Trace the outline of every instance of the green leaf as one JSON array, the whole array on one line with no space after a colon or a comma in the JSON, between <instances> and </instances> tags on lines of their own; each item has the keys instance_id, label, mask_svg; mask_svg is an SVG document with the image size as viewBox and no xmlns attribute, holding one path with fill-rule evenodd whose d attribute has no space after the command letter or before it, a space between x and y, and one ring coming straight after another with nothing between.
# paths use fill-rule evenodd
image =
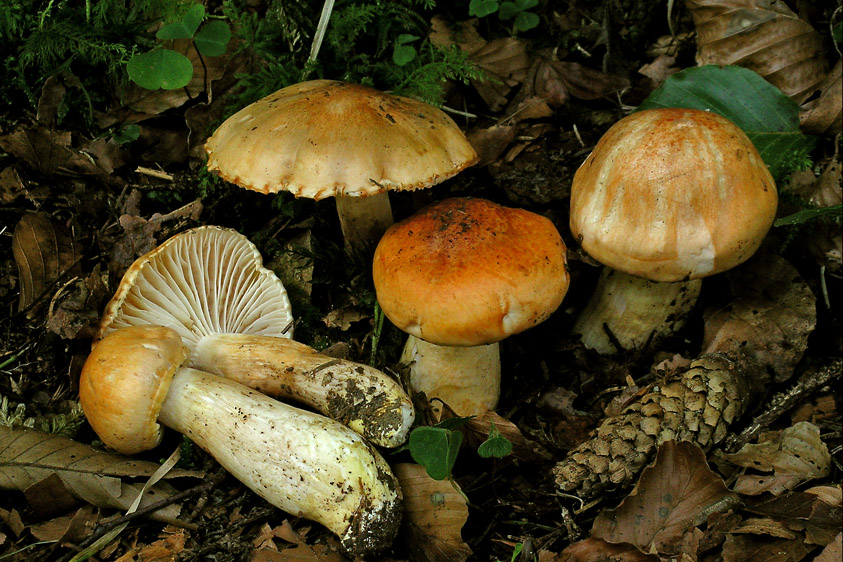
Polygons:
<instances>
[{"instance_id":1,"label":"green leaf","mask_svg":"<svg viewBox=\"0 0 843 562\"><path fill-rule=\"evenodd\" d=\"M491 426L488 438L478 447L477 451L480 456L484 458L488 458L492 457L501 458L505 457L511 453L512 449L512 443L497 430L494 422L490 422Z\"/></svg>"},{"instance_id":2,"label":"green leaf","mask_svg":"<svg viewBox=\"0 0 843 562\"><path fill-rule=\"evenodd\" d=\"M497 0L471 0L469 7L469 16L484 17L496 12L498 10L499 4Z\"/></svg>"},{"instance_id":3,"label":"green leaf","mask_svg":"<svg viewBox=\"0 0 843 562\"><path fill-rule=\"evenodd\" d=\"M832 215L843 216L843 205L838 205L814 209L805 209L791 215L777 219L774 223L776 227L788 225L794 225L803 223L822 216Z\"/></svg>"},{"instance_id":4,"label":"green leaf","mask_svg":"<svg viewBox=\"0 0 843 562\"><path fill-rule=\"evenodd\" d=\"M530 12L520 12L515 18L514 27L520 31L525 31L537 27L540 21L537 14Z\"/></svg>"},{"instance_id":5,"label":"green leaf","mask_svg":"<svg viewBox=\"0 0 843 562\"><path fill-rule=\"evenodd\" d=\"M193 74L193 66L191 62L186 56L171 50L162 48L134 56L128 61L127 68L130 79L142 87L151 90L163 89L168 90L182 88L190 82Z\"/></svg>"},{"instance_id":6,"label":"green leaf","mask_svg":"<svg viewBox=\"0 0 843 562\"><path fill-rule=\"evenodd\" d=\"M515 0L515 3L519 10L524 11L530 10L538 5L538 0Z\"/></svg>"},{"instance_id":7,"label":"green leaf","mask_svg":"<svg viewBox=\"0 0 843 562\"><path fill-rule=\"evenodd\" d=\"M132 123L126 125L114 134L113 138L116 143L121 145L130 143L138 139L140 135L140 127L136 124Z\"/></svg>"},{"instance_id":8,"label":"green leaf","mask_svg":"<svg viewBox=\"0 0 843 562\"><path fill-rule=\"evenodd\" d=\"M501 20L508 20L514 18L520 11L514 2L510 1L501 2L498 15Z\"/></svg>"},{"instance_id":9,"label":"green leaf","mask_svg":"<svg viewBox=\"0 0 843 562\"><path fill-rule=\"evenodd\" d=\"M780 177L794 157L811 151L816 143L816 138L802 134L799 128L799 106L782 92L752 71L738 66L725 66L707 65L686 69L673 75L649 95L636 111L664 107L680 107L712 111L725 117L740 127L755 145L774 177Z\"/></svg>"},{"instance_id":10,"label":"green leaf","mask_svg":"<svg viewBox=\"0 0 843 562\"><path fill-rule=\"evenodd\" d=\"M409 439L409 447L412 458L419 464L424 466L428 475L435 480L443 480L449 478L457 456L462 439L462 433L437 427L422 426L414 429L411 433Z\"/></svg>"},{"instance_id":11,"label":"green leaf","mask_svg":"<svg viewBox=\"0 0 843 562\"><path fill-rule=\"evenodd\" d=\"M169 23L161 27L156 34L156 38L163 40L168 40L192 38L203 20L205 16L205 7L201 4L194 4L185 14L181 21Z\"/></svg>"},{"instance_id":12,"label":"green leaf","mask_svg":"<svg viewBox=\"0 0 843 562\"><path fill-rule=\"evenodd\" d=\"M202 55L210 57L220 56L224 54L231 37L231 30L226 22L219 20L214 20L207 23L195 36L194 41L196 48Z\"/></svg>"}]
</instances>

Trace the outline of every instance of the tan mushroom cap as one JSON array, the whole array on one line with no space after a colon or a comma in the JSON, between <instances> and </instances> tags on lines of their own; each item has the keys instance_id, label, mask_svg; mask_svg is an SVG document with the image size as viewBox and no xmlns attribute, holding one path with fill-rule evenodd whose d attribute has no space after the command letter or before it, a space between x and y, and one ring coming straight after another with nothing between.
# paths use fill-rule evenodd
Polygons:
<instances>
[{"instance_id":1,"label":"tan mushroom cap","mask_svg":"<svg viewBox=\"0 0 843 562\"><path fill-rule=\"evenodd\" d=\"M654 281L676 281L704 277L732 268L749 258L757 249L774 221L777 205L777 192L772 176L752 143L739 127L720 115L699 110L671 108L641 111L623 118L608 130L576 173L572 184L570 226L585 251L606 266Z\"/></svg>"},{"instance_id":2,"label":"tan mushroom cap","mask_svg":"<svg viewBox=\"0 0 843 562\"><path fill-rule=\"evenodd\" d=\"M162 429L156 420L175 373L188 356L188 350L175 330L159 326L136 326L115 331L101 341L91 352L82 370L79 385L80 403L91 426L106 445L124 454L133 454L154 448L161 441Z\"/></svg>"},{"instance_id":3,"label":"tan mushroom cap","mask_svg":"<svg viewBox=\"0 0 843 562\"><path fill-rule=\"evenodd\" d=\"M245 236L233 230L215 226L204 226L188 230L170 238L155 249L137 259L124 275L118 288L105 310L95 342L117 329L129 326L150 324L170 327L179 333L191 350L203 336L221 333L235 333L285 337L292 337L291 323L293 319L290 303L284 286L272 271L263 267L260 252Z\"/></svg>"},{"instance_id":4,"label":"tan mushroom cap","mask_svg":"<svg viewBox=\"0 0 843 562\"><path fill-rule=\"evenodd\" d=\"M329 80L314 80L293 85L278 91L248 106L226 120L205 144L209 156L207 167L226 180L245 188L265 193L287 190L297 196L318 199L339 195L366 196L389 190L412 190L431 186L451 177L477 161L477 155L454 121L439 109L414 99L387 94L365 86Z\"/></svg>"},{"instance_id":5,"label":"tan mushroom cap","mask_svg":"<svg viewBox=\"0 0 843 562\"><path fill-rule=\"evenodd\" d=\"M379 303L387 317L400 329L430 343L447 346L475 346L492 343L529 328L543 321L560 305L568 288L569 276L566 267L566 248L556 228L547 218L525 210L505 207L480 198L450 198L426 207L414 215L392 226L385 234L376 248L373 266L373 277Z\"/></svg>"}]
</instances>

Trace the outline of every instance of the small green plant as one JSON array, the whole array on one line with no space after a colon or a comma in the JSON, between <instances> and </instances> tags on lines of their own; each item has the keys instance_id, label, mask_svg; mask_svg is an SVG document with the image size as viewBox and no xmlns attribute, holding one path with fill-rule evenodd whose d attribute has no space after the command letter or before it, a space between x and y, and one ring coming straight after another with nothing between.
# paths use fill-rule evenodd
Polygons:
<instances>
[{"instance_id":1,"label":"small green plant","mask_svg":"<svg viewBox=\"0 0 843 562\"><path fill-rule=\"evenodd\" d=\"M533 12L529 11L538 4L538 0L520 0L499 2L496 0L471 0L469 7L469 15L477 17L484 17L497 13L500 20L505 21L513 20L513 24L512 33L523 32L537 27L539 23L539 16Z\"/></svg>"},{"instance_id":2,"label":"small green plant","mask_svg":"<svg viewBox=\"0 0 843 562\"><path fill-rule=\"evenodd\" d=\"M407 446L414 461L425 467L427 474L435 480L453 480L452 471L464 437L458 429L470 421L472 417L456 417L444 420L434 426L420 426L411 431ZM485 458L502 458L510 454L512 449L512 444L498 431L493 422L490 422L490 431L488 437L478 448L478 454Z\"/></svg>"},{"instance_id":3,"label":"small green plant","mask_svg":"<svg viewBox=\"0 0 843 562\"><path fill-rule=\"evenodd\" d=\"M142 87L151 90L163 89L167 90L178 89L187 85L193 77L193 63L188 57L176 51L160 45L144 53L134 55L128 60L127 69L130 79ZM206 15L204 5L194 4L185 13L181 19L164 25L156 32L156 38L162 41L184 39L192 40L198 53L202 56L214 57L224 54L231 37L231 31L227 23L219 19L211 20L203 25Z\"/></svg>"}]
</instances>

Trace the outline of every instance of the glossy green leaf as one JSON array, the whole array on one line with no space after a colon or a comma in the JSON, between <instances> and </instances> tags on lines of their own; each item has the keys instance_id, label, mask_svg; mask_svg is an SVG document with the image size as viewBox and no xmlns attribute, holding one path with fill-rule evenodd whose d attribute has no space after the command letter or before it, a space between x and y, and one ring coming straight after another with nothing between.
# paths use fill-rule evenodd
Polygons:
<instances>
[{"instance_id":1,"label":"glossy green leaf","mask_svg":"<svg viewBox=\"0 0 843 562\"><path fill-rule=\"evenodd\" d=\"M496 12L499 8L499 4L497 0L471 0L469 7L469 16L484 17Z\"/></svg>"},{"instance_id":2,"label":"glossy green leaf","mask_svg":"<svg viewBox=\"0 0 843 562\"><path fill-rule=\"evenodd\" d=\"M185 39L193 37L199 27L205 16L205 10L203 5L199 4L194 4L185 14L180 21L169 23L161 27L156 34L156 38L163 40Z\"/></svg>"},{"instance_id":3,"label":"glossy green leaf","mask_svg":"<svg viewBox=\"0 0 843 562\"><path fill-rule=\"evenodd\" d=\"M532 12L520 12L515 18L514 26L520 31L526 31L534 28L538 26L540 21L538 15Z\"/></svg>"},{"instance_id":4,"label":"glossy green leaf","mask_svg":"<svg viewBox=\"0 0 843 562\"><path fill-rule=\"evenodd\" d=\"M149 52L133 56L127 63L127 68L130 79L142 87L151 90L163 89L168 90L182 88L190 82L193 74L193 66L191 62L186 56L168 49L157 49Z\"/></svg>"},{"instance_id":5,"label":"glossy green leaf","mask_svg":"<svg viewBox=\"0 0 843 562\"><path fill-rule=\"evenodd\" d=\"M462 440L462 434L458 432L436 427L421 426L414 429L411 433L409 439L409 447L412 458L419 464L425 467L427 474L435 480L443 480L450 477Z\"/></svg>"},{"instance_id":6,"label":"glossy green leaf","mask_svg":"<svg viewBox=\"0 0 843 562\"><path fill-rule=\"evenodd\" d=\"M795 159L811 151L816 143L816 138L803 134L799 127L799 106L781 91L753 71L737 66L725 66L707 65L686 69L671 76L638 107L637 111L656 108L673 107L691 108L715 112L737 124L753 142L774 177L779 177Z\"/></svg>"},{"instance_id":7,"label":"glossy green leaf","mask_svg":"<svg viewBox=\"0 0 843 562\"><path fill-rule=\"evenodd\" d=\"M200 54L211 57L220 56L224 54L231 37L231 30L226 22L219 20L214 20L207 23L195 36L194 41L196 47Z\"/></svg>"},{"instance_id":8,"label":"glossy green leaf","mask_svg":"<svg viewBox=\"0 0 843 562\"><path fill-rule=\"evenodd\" d=\"M793 214L778 219L774 222L774 226L778 227L780 226L800 224L823 216L843 216L843 205L837 205L814 209L804 209Z\"/></svg>"}]
</instances>

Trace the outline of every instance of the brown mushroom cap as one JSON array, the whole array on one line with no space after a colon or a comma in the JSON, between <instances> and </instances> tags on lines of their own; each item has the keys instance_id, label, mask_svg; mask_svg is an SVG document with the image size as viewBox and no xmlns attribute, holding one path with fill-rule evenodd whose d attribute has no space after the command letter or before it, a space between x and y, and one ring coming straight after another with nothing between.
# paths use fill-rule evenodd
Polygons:
<instances>
[{"instance_id":1,"label":"brown mushroom cap","mask_svg":"<svg viewBox=\"0 0 843 562\"><path fill-rule=\"evenodd\" d=\"M124 454L133 454L153 448L160 443L162 432L161 427L157 422L158 414L167 395L173 376L189 354L177 332L162 326L136 326L115 331L101 341L91 352L82 370L79 385L80 402L90 424L105 444Z\"/></svg>"},{"instance_id":2,"label":"brown mushroom cap","mask_svg":"<svg viewBox=\"0 0 843 562\"><path fill-rule=\"evenodd\" d=\"M373 277L379 303L387 317L399 328L430 343L449 346L476 346L495 342L542 322L559 306L568 288L569 278L566 266L566 248L555 226L545 217L520 209L504 207L480 198L450 198L426 207L414 215L392 226L385 234L376 248L373 266Z\"/></svg>"},{"instance_id":3,"label":"brown mushroom cap","mask_svg":"<svg viewBox=\"0 0 843 562\"><path fill-rule=\"evenodd\" d=\"M329 80L314 80L293 85L278 91L246 107L225 121L207 142L208 169L216 172L224 179L245 188L265 193L287 190L298 196L318 199L338 195L371 195L391 189L410 190L428 187L451 177L477 161L477 155L453 120L437 108L413 99L387 94L365 86Z\"/></svg>"},{"instance_id":4,"label":"brown mushroom cap","mask_svg":"<svg viewBox=\"0 0 843 562\"><path fill-rule=\"evenodd\" d=\"M220 333L236 333L285 337L292 337L291 323L293 319L289 300L283 285L272 271L263 267L260 253L246 237L233 230L214 226L204 226L188 230L170 238L155 249L136 260L123 277L117 290L105 310L95 342L113 331L127 326L149 324L167 326L177 331L191 350L202 336Z\"/></svg>"},{"instance_id":5,"label":"brown mushroom cap","mask_svg":"<svg viewBox=\"0 0 843 562\"><path fill-rule=\"evenodd\" d=\"M586 252L608 267L655 281L676 281L699 278L729 269L748 259L757 249L773 222L777 205L777 194L774 180L752 143L738 127L724 117L705 111L672 108L641 111L623 118L608 130L576 173L572 184L570 227Z\"/></svg>"}]
</instances>

